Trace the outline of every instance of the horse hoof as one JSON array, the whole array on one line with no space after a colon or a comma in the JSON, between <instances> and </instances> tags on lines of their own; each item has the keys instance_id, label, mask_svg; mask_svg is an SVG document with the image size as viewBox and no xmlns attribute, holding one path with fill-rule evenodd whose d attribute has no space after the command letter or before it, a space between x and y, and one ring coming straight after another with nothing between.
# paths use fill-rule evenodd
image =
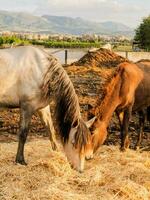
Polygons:
<instances>
[{"instance_id":1,"label":"horse hoof","mask_svg":"<svg viewBox=\"0 0 150 200\"><path fill-rule=\"evenodd\" d=\"M52 148L53 151L58 151L58 145L57 147L56 143L53 143L51 144Z\"/></svg>"},{"instance_id":2,"label":"horse hoof","mask_svg":"<svg viewBox=\"0 0 150 200\"><path fill-rule=\"evenodd\" d=\"M25 165L26 167L27 163L23 160L16 159L15 163L16 162L18 164Z\"/></svg>"}]
</instances>

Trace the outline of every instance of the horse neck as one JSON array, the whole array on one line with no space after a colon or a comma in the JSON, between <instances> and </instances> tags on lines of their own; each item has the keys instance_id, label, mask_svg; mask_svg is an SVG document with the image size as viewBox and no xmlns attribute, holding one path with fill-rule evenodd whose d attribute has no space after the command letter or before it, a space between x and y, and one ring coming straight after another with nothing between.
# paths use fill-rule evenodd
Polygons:
<instances>
[{"instance_id":1,"label":"horse neck","mask_svg":"<svg viewBox=\"0 0 150 200\"><path fill-rule=\"evenodd\" d=\"M105 127L107 127L111 118L113 113L117 107L120 103L119 92L120 92L121 82L120 73L118 73L118 74L114 76L108 85L107 85L105 94L103 99L101 103L100 101L100 105L98 105L95 109L95 116L96 114L98 118L101 123L99 124L103 124L103 128L105 123Z\"/></svg>"},{"instance_id":2,"label":"horse neck","mask_svg":"<svg viewBox=\"0 0 150 200\"><path fill-rule=\"evenodd\" d=\"M93 132L93 139L94 151L96 151L99 146L104 143L105 140L107 136L107 127L111 118L113 113L119 104L119 93L121 84L120 77L120 73L113 77L111 81L107 86L106 91L106 93L103 100L102 101L99 106L96 107L95 111L95 115L96 115L98 119L95 123L94 126L95 126L95 130Z\"/></svg>"}]
</instances>

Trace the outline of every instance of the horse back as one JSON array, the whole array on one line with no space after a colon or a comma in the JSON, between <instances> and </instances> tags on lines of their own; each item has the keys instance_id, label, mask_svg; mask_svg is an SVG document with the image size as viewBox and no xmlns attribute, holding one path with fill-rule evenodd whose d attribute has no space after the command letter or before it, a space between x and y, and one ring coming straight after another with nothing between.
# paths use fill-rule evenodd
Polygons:
<instances>
[{"instance_id":1,"label":"horse back","mask_svg":"<svg viewBox=\"0 0 150 200\"><path fill-rule=\"evenodd\" d=\"M120 73L121 80L120 97L120 99L121 103L119 107L121 108L125 107L129 105L134 101L134 97L136 89L140 83L143 78L143 74L142 72L134 63L124 62L119 65L119 67L122 71L121 75Z\"/></svg>"},{"instance_id":2,"label":"horse back","mask_svg":"<svg viewBox=\"0 0 150 200\"><path fill-rule=\"evenodd\" d=\"M19 106L20 101L24 101L26 99L35 99L38 94L40 96L41 91L40 86L41 86L43 81L43 77L48 68L50 64L48 59L48 55L43 51L40 49L33 47L29 46L31 47L19 47L10 49L6 49L0 50L0 106L4 107L11 106L17 107L18 104Z\"/></svg>"}]
</instances>

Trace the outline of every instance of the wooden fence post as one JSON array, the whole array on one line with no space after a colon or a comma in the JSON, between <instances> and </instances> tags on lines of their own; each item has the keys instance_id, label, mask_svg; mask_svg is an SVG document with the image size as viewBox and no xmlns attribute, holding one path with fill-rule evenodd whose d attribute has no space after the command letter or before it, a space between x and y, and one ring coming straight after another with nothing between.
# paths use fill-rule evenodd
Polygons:
<instances>
[{"instance_id":1,"label":"wooden fence post","mask_svg":"<svg viewBox=\"0 0 150 200\"><path fill-rule=\"evenodd\" d=\"M125 56L126 54L126 59L128 59L128 51L124 52L126 53Z\"/></svg>"},{"instance_id":2,"label":"wooden fence post","mask_svg":"<svg viewBox=\"0 0 150 200\"><path fill-rule=\"evenodd\" d=\"M65 65L67 65L68 55L68 50L65 50Z\"/></svg>"}]
</instances>

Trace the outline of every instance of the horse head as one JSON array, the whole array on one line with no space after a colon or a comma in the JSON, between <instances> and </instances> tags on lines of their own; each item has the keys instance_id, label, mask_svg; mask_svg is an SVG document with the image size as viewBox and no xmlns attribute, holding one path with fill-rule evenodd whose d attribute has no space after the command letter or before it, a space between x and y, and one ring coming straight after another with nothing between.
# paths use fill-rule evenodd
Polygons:
<instances>
[{"instance_id":1,"label":"horse head","mask_svg":"<svg viewBox=\"0 0 150 200\"><path fill-rule=\"evenodd\" d=\"M108 133L107 132L107 127L106 123L101 121L98 119L97 119L94 124L93 126L92 135L91 134L92 140L91 138L93 147L93 152L97 151L97 150L100 146L101 145L103 144L106 139Z\"/></svg>"},{"instance_id":2,"label":"horse head","mask_svg":"<svg viewBox=\"0 0 150 200\"><path fill-rule=\"evenodd\" d=\"M92 121L94 118L94 120L90 129L91 135L91 141L93 152L95 152L99 147L99 146L103 144L106 138L107 134L107 123L106 125L105 121L102 121L98 118L100 117L95 116L92 112L89 112L88 115L88 119L92 117ZM86 155L86 159L89 159L88 155L87 157ZM89 121L91 121L90 119Z\"/></svg>"},{"instance_id":3,"label":"horse head","mask_svg":"<svg viewBox=\"0 0 150 200\"><path fill-rule=\"evenodd\" d=\"M93 157L93 152L92 139L91 134L89 130L90 127L93 123L95 119L94 117L93 119L87 122L85 122L81 119L80 119L72 125L71 129L70 130L68 141L64 144L64 149L69 162L73 168L80 172L83 172L84 168L85 158L87 158L89 159Z\"/></svg>"}]
</instances>

